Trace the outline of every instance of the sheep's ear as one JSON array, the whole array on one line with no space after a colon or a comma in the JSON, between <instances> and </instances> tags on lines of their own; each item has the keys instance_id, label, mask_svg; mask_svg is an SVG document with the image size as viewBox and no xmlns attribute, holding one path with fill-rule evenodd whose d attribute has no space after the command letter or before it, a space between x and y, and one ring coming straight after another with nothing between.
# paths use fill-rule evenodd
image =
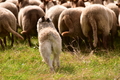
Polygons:
<instances>
[{"instance_id":1,"label":"sheep's ear","mask_svg":"<svg viewBox=\"0 0 120 80\"><path fill-rule=\"evenodd\" d=\"M48 17L46 21L48 22L52 22L51 21Z\"/></svg>"},{"instance_id":2,"label":"sheep's ear","mask_svg":"<svg viewBox=\"0 0 120 80\"><path fill-rule=\"evenodd\" d=\"M52 1L54 5L57 5L57 2L53 0L54 1Z\"/></svg>"}]
</instances>

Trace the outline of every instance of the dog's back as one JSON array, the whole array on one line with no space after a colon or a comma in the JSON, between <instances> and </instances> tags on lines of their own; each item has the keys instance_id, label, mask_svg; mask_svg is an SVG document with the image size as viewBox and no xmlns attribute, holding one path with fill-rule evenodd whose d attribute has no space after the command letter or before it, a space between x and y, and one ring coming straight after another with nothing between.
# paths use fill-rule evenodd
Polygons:
<instances>
[{"instance_id":1,"label":"dog's back","mask_svg":"<svg viewBox=\"0 0 120 80\"><path fill-rule=\"evenodd\" d=\"M51 70L54 71L53 65L51 64L55 64L53 62L57 61L55 62L57 62L57 66L59 66L59 55L61 52L62 45L61 42L61 38L59 34L55 28L52 22L53 21L51 21L47 18L48 19L42 18L40 18L37 24L38 37L39 45L39 50L45 62L49 65ZM53 54L53 58L57 60L54 61L54 59L52 63L52 60L49 58L51 58L50 55Z\"/></svg>"}]
</instances>

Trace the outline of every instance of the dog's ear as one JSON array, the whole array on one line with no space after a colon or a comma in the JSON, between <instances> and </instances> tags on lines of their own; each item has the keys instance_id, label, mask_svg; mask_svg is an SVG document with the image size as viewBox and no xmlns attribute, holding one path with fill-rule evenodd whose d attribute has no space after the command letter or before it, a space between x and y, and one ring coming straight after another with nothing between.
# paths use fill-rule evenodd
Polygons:
<instances>
[{"instance_id":1,"label":"dog's ear","mask_svg":"<svg viewBox=\"0 0 120 80\"><path fill-rule=\"evenodd\" d=\"M45 17L43 16L39 18L38 22L44 22L45 21Z\"/></svg>"},{"instance_id":2,"label":"dog's ear","mask_svg":"<svg viewBox=\"0 0 120 80\"><path fill-rule=\"evenodd\" d=\"M118 6L120 9L120 3L117 3L116 6Z\"/></svg>"},{"instance_id":3,"label":"dog's ear","mask_svg":"<svg viewBox=\"0 0 120 80\"><path fill-rule=\"evenodd\" d=\"M51 21L48 17L46 20L47 22L51 22Z\"/></svg>"},{"instance_id":4,"label":"dog's ear","mask_svg":"<svg viewBox=\"0 0 120 80\"><path fill-rule=\"evenodd\" d=\"M45 21L45 17L43 16L42 18L42 22L44 22Z\"/></svg>"}]
</instances>

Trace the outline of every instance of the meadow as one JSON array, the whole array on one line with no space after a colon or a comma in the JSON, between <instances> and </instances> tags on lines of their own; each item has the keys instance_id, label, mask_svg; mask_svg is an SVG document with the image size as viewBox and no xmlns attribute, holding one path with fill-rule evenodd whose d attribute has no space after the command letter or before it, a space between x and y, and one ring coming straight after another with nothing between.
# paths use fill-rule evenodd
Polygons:
<instances>
[{"instance_id":1,"label":"meadow","mask_svg":"<svg viewBox=\"0 0 120 80\"><path fill-rule=\"evenodd\" d=\"M102 51L98 51L93 54L85 53L79 50L77 51L73 54L71 54L71 52L63 50L63 51L60 56L60 68L58 69L56 69L56 73L50 73L48 66L43 62L38 49L37 42L37 38L32 38L33 41L31 42L35 45L33 47L29 47L27 43L25 42L19 43L15 43L13 47L12 48L8 47L10 46L6 47L5 51L2 51L0 46L0 80L120 80L120 38L117 39L115 43L115 49L111 51L107 52Z\"/></svg>"}]
</instances>

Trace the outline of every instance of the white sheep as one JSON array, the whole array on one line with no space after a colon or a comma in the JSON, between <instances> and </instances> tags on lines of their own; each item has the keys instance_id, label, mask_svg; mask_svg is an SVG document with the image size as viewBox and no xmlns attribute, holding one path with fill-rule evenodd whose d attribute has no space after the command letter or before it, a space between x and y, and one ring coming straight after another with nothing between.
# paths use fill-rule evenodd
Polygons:
<instances>
[{"instance_id":1,"label":"white sheep","mask_svg":"<svg viewBox=\"0 0 120 80\"><path fill-rule=\"evenodd\" d=\"M59 56L61 52L62 46L61 42L61 38L59 34L55 28L55 27L52 21L48 18L43 17L39 19L37 23L38 40L39 44L39 51L41 55L43 58L43 59L47 64L50 68L51 71L54 72L55 72L54 69L55 71L55 66L59 67L60 66L59 61ZM51 55L53 55L53 60L51 59Z\"/></svg>"},{"instance_id":2,"label":"white sheep","mask_svg":"<svg viewBox=\"0 0 120 80\"><path fill-rule=\"evenodd\" d=\"M108 49L108 44L107 46L108 42L108 37L111 36L111 39L109 41L111 41L111 45L113 48L113 41L112 43L115 33L116 35L117 25L117 19L115 13L110 9L102 5L98 4L95 4L91 5L85 8L85 9L82 13L80 18L81 28L83 32L83 34L87 37L92 49L96 48L98 43L98 37L99 39L101 34L102 37L103 45L105 49Z\"/></svg>"},{"instance_id":3,"label":"white sheep","mask_svg":"<svg viewBox=\"0 0 120 80\"><path fill-rule=\"evenodd\" d=\"M37 32L36 28L37 30L36 24L37 26L37 22L39 18L45 15L44 11L42 10L43 9L38 6L33 5L35 6L28 5L30 6L27 6L23 8L20 9L18 16L18 21L19 25L22 29L21 35L22 34L28 39L29 45L30 46L32 46L32 44L30 39L32 38L30 37L34 35L37 36Z\"/></svg>"},{"instance_id":4,"label":"white sheep","mask_svg":"<svg viewBox=\"0 0 120 80\"><path fill-rule=\"evenodd\" d=\"M63 11L67 9L67 8L61 5L56 5L52 7L46 12L45 16L50 18L54 24L56 29L58 30L58 22L59 16L62 12Z\"/></svg>"},{"instance_id":5,"label":"white sheep","mask_svg":"<svg viewBox=\"0 0 120 80\"><path fill-rule=\"evenodd\" d=\"M4 38L5 37L9 35L9 33L11 33L21 39L24 39L20 34L16 32L17 25L17 21L13 13L10 11L4 8L1 8L0 6L0 37Z\"/></svg>"}]
</instances>

